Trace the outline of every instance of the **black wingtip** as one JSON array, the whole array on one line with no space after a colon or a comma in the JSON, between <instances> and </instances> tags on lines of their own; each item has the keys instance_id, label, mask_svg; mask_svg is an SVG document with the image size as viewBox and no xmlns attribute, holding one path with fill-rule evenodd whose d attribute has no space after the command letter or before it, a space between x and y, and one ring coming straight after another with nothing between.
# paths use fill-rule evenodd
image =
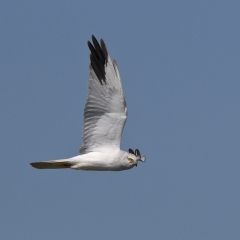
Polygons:
<instances>
[{"instance_id":1,"label":"black wingtip","mask_svg":"<svg viewBox=\"0 0 240 240\"><path fill-rule=\"evenodd\" d=\"M137 149L135 149L135 156L139 157L140 159L141 157L141 155L139 150Z\"/></svg>"},{"instance_id":2,"label":"black wingtip","mask_svg":"<svg viewBox=\"0 0 240 240\"><path fill-rule=\"evenodd\" d=\"M107 64L108 54L106 46L103 40L101 38L100 43L99 45L99 43L95 37L96 36L92 35L92 44L89 40L87 43L91 53L90 56L90 63L101 85L104 83L102 82L106 83L106 78L105 65Z\"/></svg>"},{"instance_id":3,"label":"black wingtip","mask_svg":"<svg viewBox=\"0 0 240 240\"><path fill-rule=\"evenodd\" d=\"M133 154L134 155L135 155L134 151L130 148L129 149L129 153Z\"/></svg>"},{"instance_id":4,"label":"black wingtip","mask_svg":"<svg viewBox=\"0 0 240 240\"><path fill-rule=\"evenodd\" d=\"M105 42L104 43L103 39L100 39L101 48L102 48L104 55L104 56L107 60L108 56L108 52Z\"/></svg>"}]
</instances>

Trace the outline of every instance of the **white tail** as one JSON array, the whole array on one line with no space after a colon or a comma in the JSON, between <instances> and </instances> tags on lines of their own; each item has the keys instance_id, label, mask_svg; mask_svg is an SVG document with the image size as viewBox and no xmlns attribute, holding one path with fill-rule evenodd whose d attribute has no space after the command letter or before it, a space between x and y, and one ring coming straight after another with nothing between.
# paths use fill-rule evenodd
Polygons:
<instances>
[{"instance_id":1,"label":"white tail","mask_svg":"<svg viewBox=\"0 0 240 240\"><path fill-rule=\"evenodd\" d=\"M67 160L51 160L53 161L37 162L30 163L31 166L38 169L58 169L67 168L71 168L72 164Z\"/></svg>"}]
</instances>

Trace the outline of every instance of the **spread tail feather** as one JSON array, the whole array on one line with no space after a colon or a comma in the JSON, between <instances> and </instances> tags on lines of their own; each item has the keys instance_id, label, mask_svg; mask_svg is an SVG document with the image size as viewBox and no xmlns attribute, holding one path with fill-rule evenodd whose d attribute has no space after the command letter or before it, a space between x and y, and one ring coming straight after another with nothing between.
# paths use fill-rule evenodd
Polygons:
<instances>
[{"instance_id":1,"label":"spread tail feather","mask_svg":"<svg viewBox=\"0 0 240 240\"><path fill-rule=\"evenodd\" d=\"M52 161L36 162L34 162L30 163L31 166L38 169L56 169L71 168L72 164L67 160L52 160Z\"/></svg>"}]
</instances>

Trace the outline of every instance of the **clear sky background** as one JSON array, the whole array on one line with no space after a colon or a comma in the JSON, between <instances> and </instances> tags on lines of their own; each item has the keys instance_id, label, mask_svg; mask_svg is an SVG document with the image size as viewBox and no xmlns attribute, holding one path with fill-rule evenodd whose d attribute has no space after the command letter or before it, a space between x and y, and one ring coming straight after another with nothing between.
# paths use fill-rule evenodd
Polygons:
<instances>
[{"instance_id":1,"label":"clear sky background","mask_svg":"<svg viewBox=\"0 0 240 240\"><path fill-rule=\"evenodd\" d=\"M141 240L150 239L204 240L239 239L240 233L240 56L240 1L205 0L197 1L166 0L162 1L97 1L52 0L30 1L2 0L0 10L0 96L1 110L0 125L1 129L0 206L0 239L8 240L17 239L51 240L80 239L137 239ZM65 170L37 170L29 166L30 162L72 157L76 155L81 144L81 133L84 107L87 96L89 53L87 42L93 34L106 42L111 57L117 60L121 76L129 113L121 144L123 150L139 148L142 154L147 154L147 162L127 171L117 172L96 172Z\"/></svg>"}]
</instances>

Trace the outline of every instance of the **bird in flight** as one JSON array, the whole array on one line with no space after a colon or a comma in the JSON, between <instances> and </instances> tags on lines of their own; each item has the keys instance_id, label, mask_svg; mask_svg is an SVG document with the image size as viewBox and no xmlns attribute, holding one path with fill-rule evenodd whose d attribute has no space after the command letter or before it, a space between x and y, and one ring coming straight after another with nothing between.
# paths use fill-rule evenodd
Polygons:
<instances>
[{"instance_id":1,"label":"bird in flight","mask_svg":"<svg viewBox=\"0 0 240 240\"><path fill-rule=\"evenodd\" d=\"M120 144L122 133L127 117L127 108L122 87L121 79L119 73L116 61L111 59L105 44L103 40L101 39L99 44L96 38L92 35L92 43L88 41L88 46L90 50L90 70L88 86L88 97L84 111L84 120L82 134L82 139L83 143L79 150L81 154L72 158L30 163L34 168L41 169L56 169L69 168L79 170L112 171L118 171L130 169L137 165L139 161L146 162L146 157L141 155L138 149L134 151L131 149L127 152L120 150Z\"/></svg>"}]
</instances>

